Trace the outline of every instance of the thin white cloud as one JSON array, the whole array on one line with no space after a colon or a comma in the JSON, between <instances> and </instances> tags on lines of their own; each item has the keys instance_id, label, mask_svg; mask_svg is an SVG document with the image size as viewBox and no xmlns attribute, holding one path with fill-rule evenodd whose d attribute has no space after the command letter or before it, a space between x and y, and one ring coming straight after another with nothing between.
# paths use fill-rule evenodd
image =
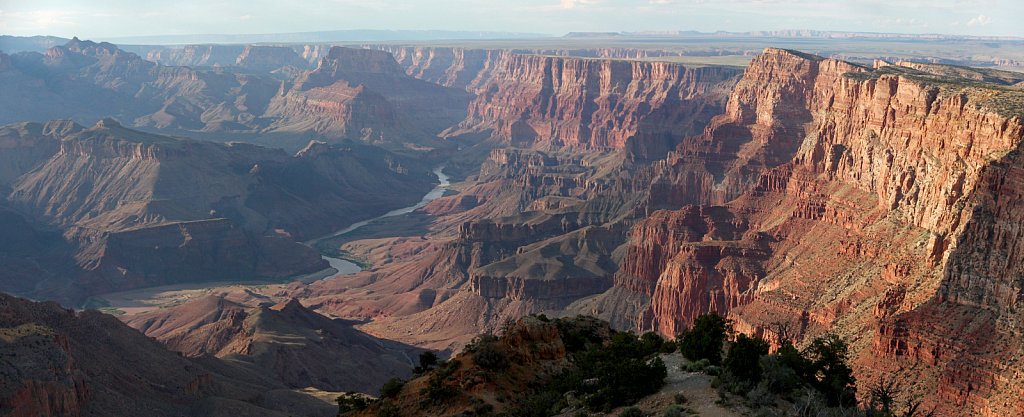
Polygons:
<instances>
[{"instance_id":1,"label":"thin white cloud","mask_svg":"<svg viewBox=\"0 0 1024 417\"><path fill-rule=\"evenodd\" d=\"M597 2L594 0L560 0L559 8L567 10L574 9L578 7L592 5Z\"/></svg>"},{"instance_id":2,"label":"thin white cloud","mask_svg":"<svg viewBox=\"0 0 1024 417\"><path fill-rule=\"evenodd\" d=\"M41 9L22 12L2 13L5 22L9 22L14 27L29 27L42 29L46 29L63 26L70 26L76 24L79 13L64 10L52 9Z\"/></svg>"},{"instance_id":3,"label":"thin white cloud","mask_svg":"<svg viewBox=\"0 0 1024 417\"><path fill-rule=\"evenodd\" d=\"M973 18L968 21L967 26L971 27L982 26L988 25L991 22L991 18L983 14L979 14L979 15Z\"/></svg>"}]
</instances>

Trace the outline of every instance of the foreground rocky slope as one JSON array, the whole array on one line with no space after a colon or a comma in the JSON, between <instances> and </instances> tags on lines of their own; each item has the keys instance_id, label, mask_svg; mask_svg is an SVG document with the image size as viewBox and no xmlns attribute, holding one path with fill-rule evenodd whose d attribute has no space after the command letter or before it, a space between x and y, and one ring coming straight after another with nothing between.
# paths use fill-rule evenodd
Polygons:
<instances>
[{"instance_id":1,"label":"foreground rocky slope","mask_svg":"<svg viewBox=\"0 0 1024 417\"><path fill-rule=\"evenodd\" d=\"M78 313L64 309L53 303L39 303L0 294L0 354L5 358L0 363L0 413L12 416L90 416L113 415L186 416L286 416L290 415L331 416L337 412L335 406L291 390L278 383L243 368L211 358L188 359L171 352L110 316L94 311Z\"/></svg>"},{"instance_id":2,"label":"foreground rocky slope","mask_svg":"<svg viewBox=\"0 0 1024 417\"><path fill-rule=\"evenodd\" d=\"M553 378L572 367L574 354L581 354L582 350L592 344L599 346L609 344L612 334L608 325L592 318L581 317L576 319L553 322L532 317L524 317L509 326L505 334L498 338L491 336L481 336L471 348L439 366L402 384L397 392L388 393L377 403L364 410L357 410L349 415L368 416L387 413L403 416L449 416L466 414L513 413L517 410L523 415L533 415L523 407L530 395L544 388Z\"/></svg>"}]
</instances>

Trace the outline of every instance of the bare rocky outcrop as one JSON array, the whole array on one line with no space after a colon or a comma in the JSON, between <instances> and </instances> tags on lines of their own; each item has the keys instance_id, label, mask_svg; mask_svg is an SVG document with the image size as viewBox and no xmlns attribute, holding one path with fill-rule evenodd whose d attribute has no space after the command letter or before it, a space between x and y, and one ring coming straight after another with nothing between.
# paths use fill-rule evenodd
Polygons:
<instances>
[{"instance_id":1,"label":"bare rocky outcrop","mask_svg":"<svg viewBox=\"0 0 1024 417\"><path fill-rule=\"evenodd\" d=\"M627 148L640 158L657 159L674 146L680 137L698 133L712 116L721 112L724 101L738 74L735 69L724 67L690 67L676 63L615 60L610 58L639 57L629 53L588 53L584 51L496 50L459 48L369 45L391 53L409 75L445 86L466 89L478 96L470 103L466 119L446 135L486 135L515 146L554 149L565 147L586 149Z\"/></svg>"}]
</instances>

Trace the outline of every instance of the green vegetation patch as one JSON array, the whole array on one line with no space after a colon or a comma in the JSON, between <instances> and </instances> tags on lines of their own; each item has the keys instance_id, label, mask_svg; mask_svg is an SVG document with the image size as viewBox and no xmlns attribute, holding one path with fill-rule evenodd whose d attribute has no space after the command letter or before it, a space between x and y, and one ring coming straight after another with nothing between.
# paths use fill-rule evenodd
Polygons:
<instances>
[{"instance_id":1,"label":"green vegetation patch","mask_svg":"<svg viewBox=\"0 0 1024 417\"><path fill-rule=\"evenodd\" d=\"M613 332L609 342L601 344L600 337L584 328L573 326L569 320L555 319L560 335L573 360L573 366L539 387L536 391L518 401L515 415L527 417L551 415L566 407L582 406L594 412L607 412L619 407L633 404L646 396L657 392L664 384L668 372L658 353L666 347L664 341L655 341L653 332L641 338L631 332ZM570 404L565 394L571 392L579 404Z\"/></svg>"},{"instance_id":2,"label":"green vegetation patch","mask_svg":"<svg viewBox=\"0 0 1024 417\"><path fill-rule=\"evenodd\" d=\"M7 343L13 343L25 337L40 336L49 336L53 335L53 329L36 323L28 323L13 327L8 327L0 328L0 341Z\"/></svg>"}]
</instances>

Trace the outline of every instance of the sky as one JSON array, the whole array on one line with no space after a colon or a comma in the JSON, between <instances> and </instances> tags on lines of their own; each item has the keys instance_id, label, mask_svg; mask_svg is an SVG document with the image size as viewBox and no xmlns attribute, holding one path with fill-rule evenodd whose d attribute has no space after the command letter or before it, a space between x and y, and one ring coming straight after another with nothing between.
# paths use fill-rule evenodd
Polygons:
<instances>
[{"instance_id":1,"label":"sky","mask_svg":"<svg viewBox=\"0 0 1024 417\"><path fill-rule=\"evenodd\" d=\"M190 34L258 34L355 29L450 30L526 32L560 35L574 31L666 31L671 30L734 31L801 29L876 32L1024 36L1024 0L516 0L470 1L466 0L159 0L0 0L0 34L75 36L96 40L129 36Z\"/></svg>"}]
</instances>

